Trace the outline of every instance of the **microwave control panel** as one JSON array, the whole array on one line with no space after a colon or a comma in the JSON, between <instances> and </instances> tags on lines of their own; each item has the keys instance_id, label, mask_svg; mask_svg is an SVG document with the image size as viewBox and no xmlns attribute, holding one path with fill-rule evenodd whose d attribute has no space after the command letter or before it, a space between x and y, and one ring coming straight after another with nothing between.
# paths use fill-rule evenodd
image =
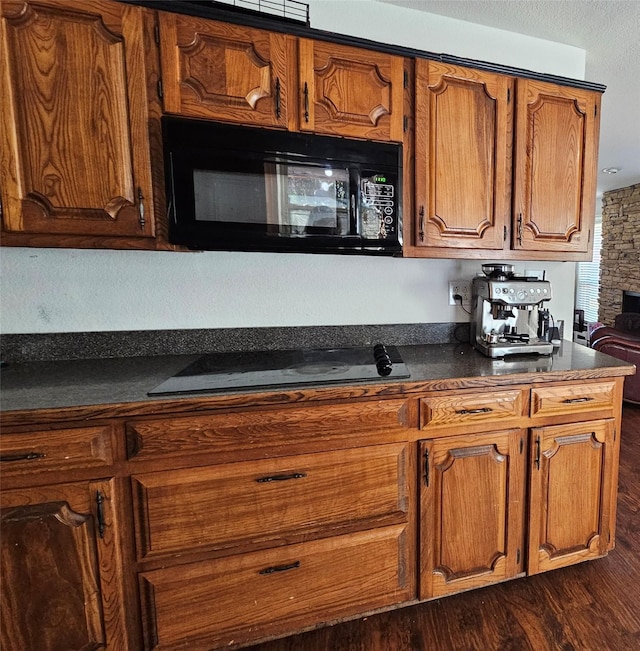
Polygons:
<instances>
[{"instance_id":1,"label":"microwave control panel","mask_svg":"<svg viewBox=\"0 0 640 651\"><path fill-rule=\"evenodd\" d=\"M390 174L372 174L361 179L360 231L362 236L366 239L384 239L394 236L397 230L396 203L396 190L395 179Z\"/></svg>"}]
</instances>

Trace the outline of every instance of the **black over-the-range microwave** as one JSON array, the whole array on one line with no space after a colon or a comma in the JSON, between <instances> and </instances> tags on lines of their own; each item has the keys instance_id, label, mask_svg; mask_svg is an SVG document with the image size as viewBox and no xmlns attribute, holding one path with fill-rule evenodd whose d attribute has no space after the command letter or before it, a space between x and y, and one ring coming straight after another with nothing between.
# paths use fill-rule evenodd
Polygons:
<instances>
[{"instance_id":1,"label":"black over-the-range microwave","mask_svg":"<svg viewBox=\"0 0 640 651\"><path fill-rule=\"evenodd\" d=\"M396 255L402 253L401 205L402 145L221 124L210 121L163 116L163 129L170 242L194 249L212 250L272 251L381 254Z\"/></svg>"}]
</instances>

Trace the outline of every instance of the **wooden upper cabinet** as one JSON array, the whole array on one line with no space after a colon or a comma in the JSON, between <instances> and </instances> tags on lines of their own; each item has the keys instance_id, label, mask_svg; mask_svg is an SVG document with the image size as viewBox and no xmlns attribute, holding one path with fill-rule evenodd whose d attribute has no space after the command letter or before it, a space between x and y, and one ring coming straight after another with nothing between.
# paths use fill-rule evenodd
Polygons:
<instances>
[{"instance_id":1,"label":"wooden upper cabinet","mask_svg":"<svg viewBox=\"0 0 640 651\"><path fill-rule=\"evenodd\" d=\"M270 127L287 127L289 110L290 76L287 67L290 63L291 55L295 56L295 40L287 35L194 17L162 12L159 16L161 63L163 83L163 99L165 111L182 115Z\"/></svg>"},{"instance_id":2,"label":"wooden upper cabinet","mask_svg":"<svg viewBox=\"0 0 640 651\"><path fill-rule=\"evenodd\" d=\"M506 76L458 66L418 59L416 63L415 134L416 246L452 249L504 249L510 214L510 183L514 80Z\"/></svg>"},{"instance_id":3,"label":"wooden upper cabinet","mask_svg":"<svg viewBox=\"0 0 640 651\"><path fill-rule=\"evenodd\" d=\"M528 251L549 251L590 252L592 248L591 228L594 220L600 97L599 93L530 80L518 79L517 94L514 188L514 216L513 249Z\"/></svg>"},{"instance_id":4,"label":"wooden upper cabinet","mask_svg":"<svg viewBox=\"0 0 640 651\"><path fill-rule=\"evenodd\" d=\"M617 464L617 452L614 440L615 420L606 420L536 428L532 429L531 450L532 467L530 471L530 523L528 572L532 574L554 569L607 554L615 522L615 468Z\"/></svg>"},{"instance_id":5,"label":"wooden upper cabinet","mask_svg":"<svg viewBox=\"0 0 640 651\"><path fill-rule=\"evenodd\" d=\"M308 39L299 39L299 82L300 86L299 119L300 129L319 133L384 141L403 142L403 87L404 79L403 58L379 52Z\"/></svg>"},{"instance_id":6,"label":"wooden upper cabinet","mask_svg":"<svg viewBox=\"0 0 640 651\"><path fill-rule=\"evenodd\" d=\"M90 0L80 3L67 0L45 0L33 2L4 0L1 6L1 34L4 51L1 78L0 179L2 187L4 231L37 234L148 237L153 235L151 170L148 129L149 103L147 93L144 49L144 9L115 2Z\"/></svg>"}]
</instances>

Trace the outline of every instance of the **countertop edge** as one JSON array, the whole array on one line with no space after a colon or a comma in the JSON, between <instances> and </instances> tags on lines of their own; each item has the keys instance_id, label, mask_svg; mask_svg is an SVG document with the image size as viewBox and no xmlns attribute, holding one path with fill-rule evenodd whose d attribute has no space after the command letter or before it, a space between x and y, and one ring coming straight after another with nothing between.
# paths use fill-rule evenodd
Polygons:
<instances>
[{"instance_id":1,"label":"countertop edge","mask_svg":"<svg viewBox=\"0 0 640 651\"><path fill-rule=\"evenodd\" d=\"M227 409L293 405L309 402L333 402L345 400L361 400L398 398L404 396L413 397L417 394L435 391L486 388L501 386L598 379L633 375L637 368L632 364L585 369L516 373L498 376L477 376L453 378L438 378L409 382L398 382L387 384L350 385L253 392L242 391L213 395L191 395L187 397L154 399L142 401L35 409L11 410L0 412L0 422L4 428L68 422L91 422L109 419L195 414Z\"/></svg>"}]
</instances>

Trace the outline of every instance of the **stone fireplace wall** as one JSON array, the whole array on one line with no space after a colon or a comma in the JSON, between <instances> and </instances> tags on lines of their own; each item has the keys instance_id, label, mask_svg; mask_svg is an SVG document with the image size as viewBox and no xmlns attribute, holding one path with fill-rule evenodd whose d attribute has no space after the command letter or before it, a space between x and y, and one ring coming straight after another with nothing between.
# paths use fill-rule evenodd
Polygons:
<instances>
[{"instance_id":1,"label":"stone fireplace wall","mask_svg":"<svg viewBox=\"0 0 640 651\"><path fill-rule=\"evenodd\" d=\"M599 321L609 326L613 325L615 316L622 312L623 290L640 292L640 183L627 187L603 193L602 216L602 245L600 275L599 306Z\"/></svg>"}]
</instances>

